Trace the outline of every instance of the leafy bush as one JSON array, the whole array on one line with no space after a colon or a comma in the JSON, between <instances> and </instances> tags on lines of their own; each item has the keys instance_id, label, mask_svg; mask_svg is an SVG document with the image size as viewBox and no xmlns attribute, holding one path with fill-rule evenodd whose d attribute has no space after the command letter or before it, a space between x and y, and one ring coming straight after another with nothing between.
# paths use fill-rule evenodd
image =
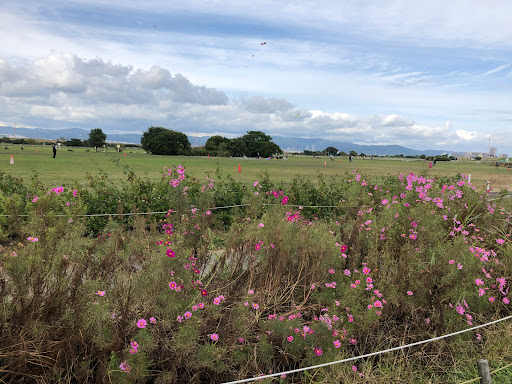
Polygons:
<instances>
[{"instance_id":1,"label":"leafy bush","mask_svg":"<svg viewBox=\"0 0 512 384\"><path fill-rule=\"evenodd\" d=\"M512 262L510 207L506 201L488 202L485 194L478 194L462 175L458 180L434 180L421 175L409 174L375 183L357 172L325 181L321 175L315 183L297 177L288 188L275 184L265 175L248 187L218 172L202 181L189 176L181 165L165 168L160 182L152 183L124 169L128 180L118 189L102 174L90 178L90 187L80 191L56 186L46 194L35 178L31 186L9 185L5 175L0 204L8 209L29 214L25 219L16 215L16 226L3 227L6 236L19 241L0 249L2 340L0 364L1 380L14 382L29 379L41 381L111 382L222 382L323 363L429 338L510 314L507 267ZM445 342L438 342L402 351L399 359L393 355L370 358L356 364L280 378L282 382L452 382L477 376L453 367L458 355L468 360L478 355L511 359L512 351L502 334L511 332L505 325L456 336ZM128 212L165 211L160 216L81 217L84 212ZM317 209L305 206L317 204L336 207ZM247 206L222 209L215 208L240 204Z\"/></svg>"},{"instance_id":2,"label":"leafy bush","mask_svg":"<svg viewBox=\"0 0 512 384\"><path fill-rule=\"evenodd\" d=\"M155 127L151 126L147 131L143 133L141 140L142 147L144 150L156 155L188 155L191 149L191 145L186 134L161 127Z\"/></svg>"}]
</instances>

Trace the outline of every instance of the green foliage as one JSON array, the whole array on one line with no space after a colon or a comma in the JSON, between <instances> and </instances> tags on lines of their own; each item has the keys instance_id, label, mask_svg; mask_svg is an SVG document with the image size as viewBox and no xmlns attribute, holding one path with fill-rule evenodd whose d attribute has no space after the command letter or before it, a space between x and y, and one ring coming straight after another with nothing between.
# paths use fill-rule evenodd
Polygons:
<instances>
[{"instance_id":1,"label":"green foliage","mask_svg":"<svg viewBox=\"0 0 512 384\"><path fill-rule=\"evenodd\" d=\"M192 148L187 136L183 133L167 129L163 127L155 127L151 126L143 135L141 139L142 148L147 151L155 155L185 155L189 153Z\"/></svg>"},{"instance_id":2,"label":"green foliage","mask_svg":"<svg viewBox=\"0 0 512 384\"><path fill-rule=\"evenodd\" d=\"M231 156L237 157L246 156L247 154L247 149L246 142L241 138L236 138L231 140L230 140L228 144L228 150Z\"/></svg>"},{"instance_id":3,"label":"green foliage","mask_svg":"<svg viewBox=\"0 0 512 384\"><path fill-rule=\"evenodd\" d=\"M245 154L250 157L269 157L277 153L282 153L282 151L278 145L271 142L272 138L260 131L250 131L240 138L245 144L246 152Z\"/></svg>"},{"instance_id":4,"label":"green foliage","mask_svg":"<svg viewBox=\"0 0 512 384\"><path fill-rule=\"evenodd\" d=\"M298 176L288 185L280 185L264 173L250 187L221 172L198 179L190 176L182 165L165 167L160 181L149 181L116 161L126 180L118 187L103 173L90 177L87 189L45 188L35 174L30 185L0 174L0 208L14 215L2 218L4 245L0 248L2 343L0 374L3 381L20 382L27 375L42 382L223 382L308 366L381 350L454 331L509 315L507 284L512 256L510 241L512 212L509 200L489 202L459 177L435 180L419 175L388 177L376 182L358 172L330 178L318 175L316 182ZM511 327L505 323L434 343L353 363L357 373L348 364L291 375L282 381L319 383L340 382L458 382L476 377L474 368L466 368L477 356L504 362L512 360ZM153 216L80 217L83 213L121 213L150 211L168 212ZM507 381L510 371L497 372L496 380ZM329 205L335 208L311 208L306 205ZM250 206L215 209L242 203ZM143 328L138 327L140 318L148 322Z\"/></svg>"},{"instance_id":5,"label":"green foliage","mask_svg":"<svg viewBox=\"0 0 512 384\"><path fill-rule=\"evenodd\" d=\"M102 147L105 144L107 136L100 128L95 128L97 129L92 129L89 134L88 144L91 146L96 147L96 152L98 148L98 147Z\"/></svg>"},{"instance_id":6,"label":"green foliage","mask_svg":"<svg viewBox=\"0 0 512 384\"><path fill-rule=\"evenodd\" d=\"M64 145L67 146L79 147L86 146L87 142L88 141L83 141L79 139L73 138L72 139L64 142Z\"/></svg>"},{"instance_id":7,"label":"green foliage","mask_svg":"<svg viewBox=\"0 0 512 384\"><path fill-rule=\"evenodd\" d=\"M337 148L333 147L330 146L325 149L322 152L326 154L326 155L337 156L339 151L338 150Z\"/></svg>"},{"instance_id":8,"label":"green foliage","mask_svg":"<svg viewBox=\"0 0 512 384\"><path fill-rule=\"evenodd\" d=\"M215 152L216 154L219 150L219 146L224 143L225 144L229 143L230 139L217 135L215 135L207 139L205 146L206 150L210 152Z\"/></svg>"}]
</instances>

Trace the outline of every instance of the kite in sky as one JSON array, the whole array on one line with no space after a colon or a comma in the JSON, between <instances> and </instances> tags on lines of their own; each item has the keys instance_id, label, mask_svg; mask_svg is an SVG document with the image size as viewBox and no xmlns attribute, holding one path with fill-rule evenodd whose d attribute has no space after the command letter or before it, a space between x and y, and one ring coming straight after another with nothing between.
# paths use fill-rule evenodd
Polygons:
<instances>
[{"instance_id":1,"label":"kite in sky","mask_svg":"<svg viewBox=\"0 0 512 384\"><path fill-rule=\"evenodd\" d=\"M262 45L260 46L265 45L268 43L266 41L259 44ZM251 57L255 57L255 53L254 55L253 53ZM247 68L247 65L244 67Z\"/></svg>"}]
</instances>

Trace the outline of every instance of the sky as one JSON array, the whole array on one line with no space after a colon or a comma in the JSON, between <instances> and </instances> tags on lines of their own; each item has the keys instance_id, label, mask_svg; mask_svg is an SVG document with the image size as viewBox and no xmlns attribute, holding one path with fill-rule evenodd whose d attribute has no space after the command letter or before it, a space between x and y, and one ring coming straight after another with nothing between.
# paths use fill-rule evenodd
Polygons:
<instances>
[{"instance_id":1,"label":"sky","mask_svg":"<svg viewBox=\"0 0 512 384\"><path fill-rule=\"evenodd\" d=\"M160 126L198 136L220 135L232 138L256 129L272 136L293 137L312 137L361 144L395 144L414 149L487 152L489 144L500 153L512 154L512 2L508 0L432 0L428 1L394 0L303 0L299 1L259 0L116 1L108 0L1 0L0 5L0 126L44 128L100 128L106 133L143 133L150 126Z\"/></svg>"}]
</instances>

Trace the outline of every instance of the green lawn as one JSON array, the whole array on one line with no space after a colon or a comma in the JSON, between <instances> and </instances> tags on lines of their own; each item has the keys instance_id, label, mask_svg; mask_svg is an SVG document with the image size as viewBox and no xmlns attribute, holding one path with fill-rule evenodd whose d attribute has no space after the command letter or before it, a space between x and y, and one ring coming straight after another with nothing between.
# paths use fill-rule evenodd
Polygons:
<instances>
[{"instance_id":1,"label":"green lawn","mask_svg":"<svg viewBox=\"0 0 512 384\"><path fill-rule=\"evenodd\" d=\"M356 159L350 164L347 158L331 160L329 158L291 157L287 160L246 159L234 158L177 157L148 155L139 150L129 149L120 153L112 151L106 153L93 151L88 152L83 148L75 148L69 152L67 147L59 150L55 159L52 158L52 148L48 146L23 146L24 150L19 145L0 146L0 171L22 178L25 182L29 182L33 173L37 172L41 181L47 185L85 185L87 173L96 174L101 170L108 174L111 180L115 183L125 179L122 169L115 164L117 159L121 165L126 165L140 176L146 176L150 179L158 179L164 167L173 164L183 164L189 174L200 178L219 168L237 179L248 183L258 179L260 174L265 171L269 174L272 180L287 182L298 174L314 179L319 172L328 177L356 170L377 179L382 176L413 172L418 173L424 171L430 176L453 176L459 173L472 175L472 183L479 188L484 187L486 180L490 180L493 190L497 191L512 184L512 171L504 167L497 169L489 162L464 161L438 162L435 168L429 170L427 161L408 159ZM14 165L10 165L10 156L14 154ZM242 170L238 174L239 163Z\"/></svg>"}]
</instances>

